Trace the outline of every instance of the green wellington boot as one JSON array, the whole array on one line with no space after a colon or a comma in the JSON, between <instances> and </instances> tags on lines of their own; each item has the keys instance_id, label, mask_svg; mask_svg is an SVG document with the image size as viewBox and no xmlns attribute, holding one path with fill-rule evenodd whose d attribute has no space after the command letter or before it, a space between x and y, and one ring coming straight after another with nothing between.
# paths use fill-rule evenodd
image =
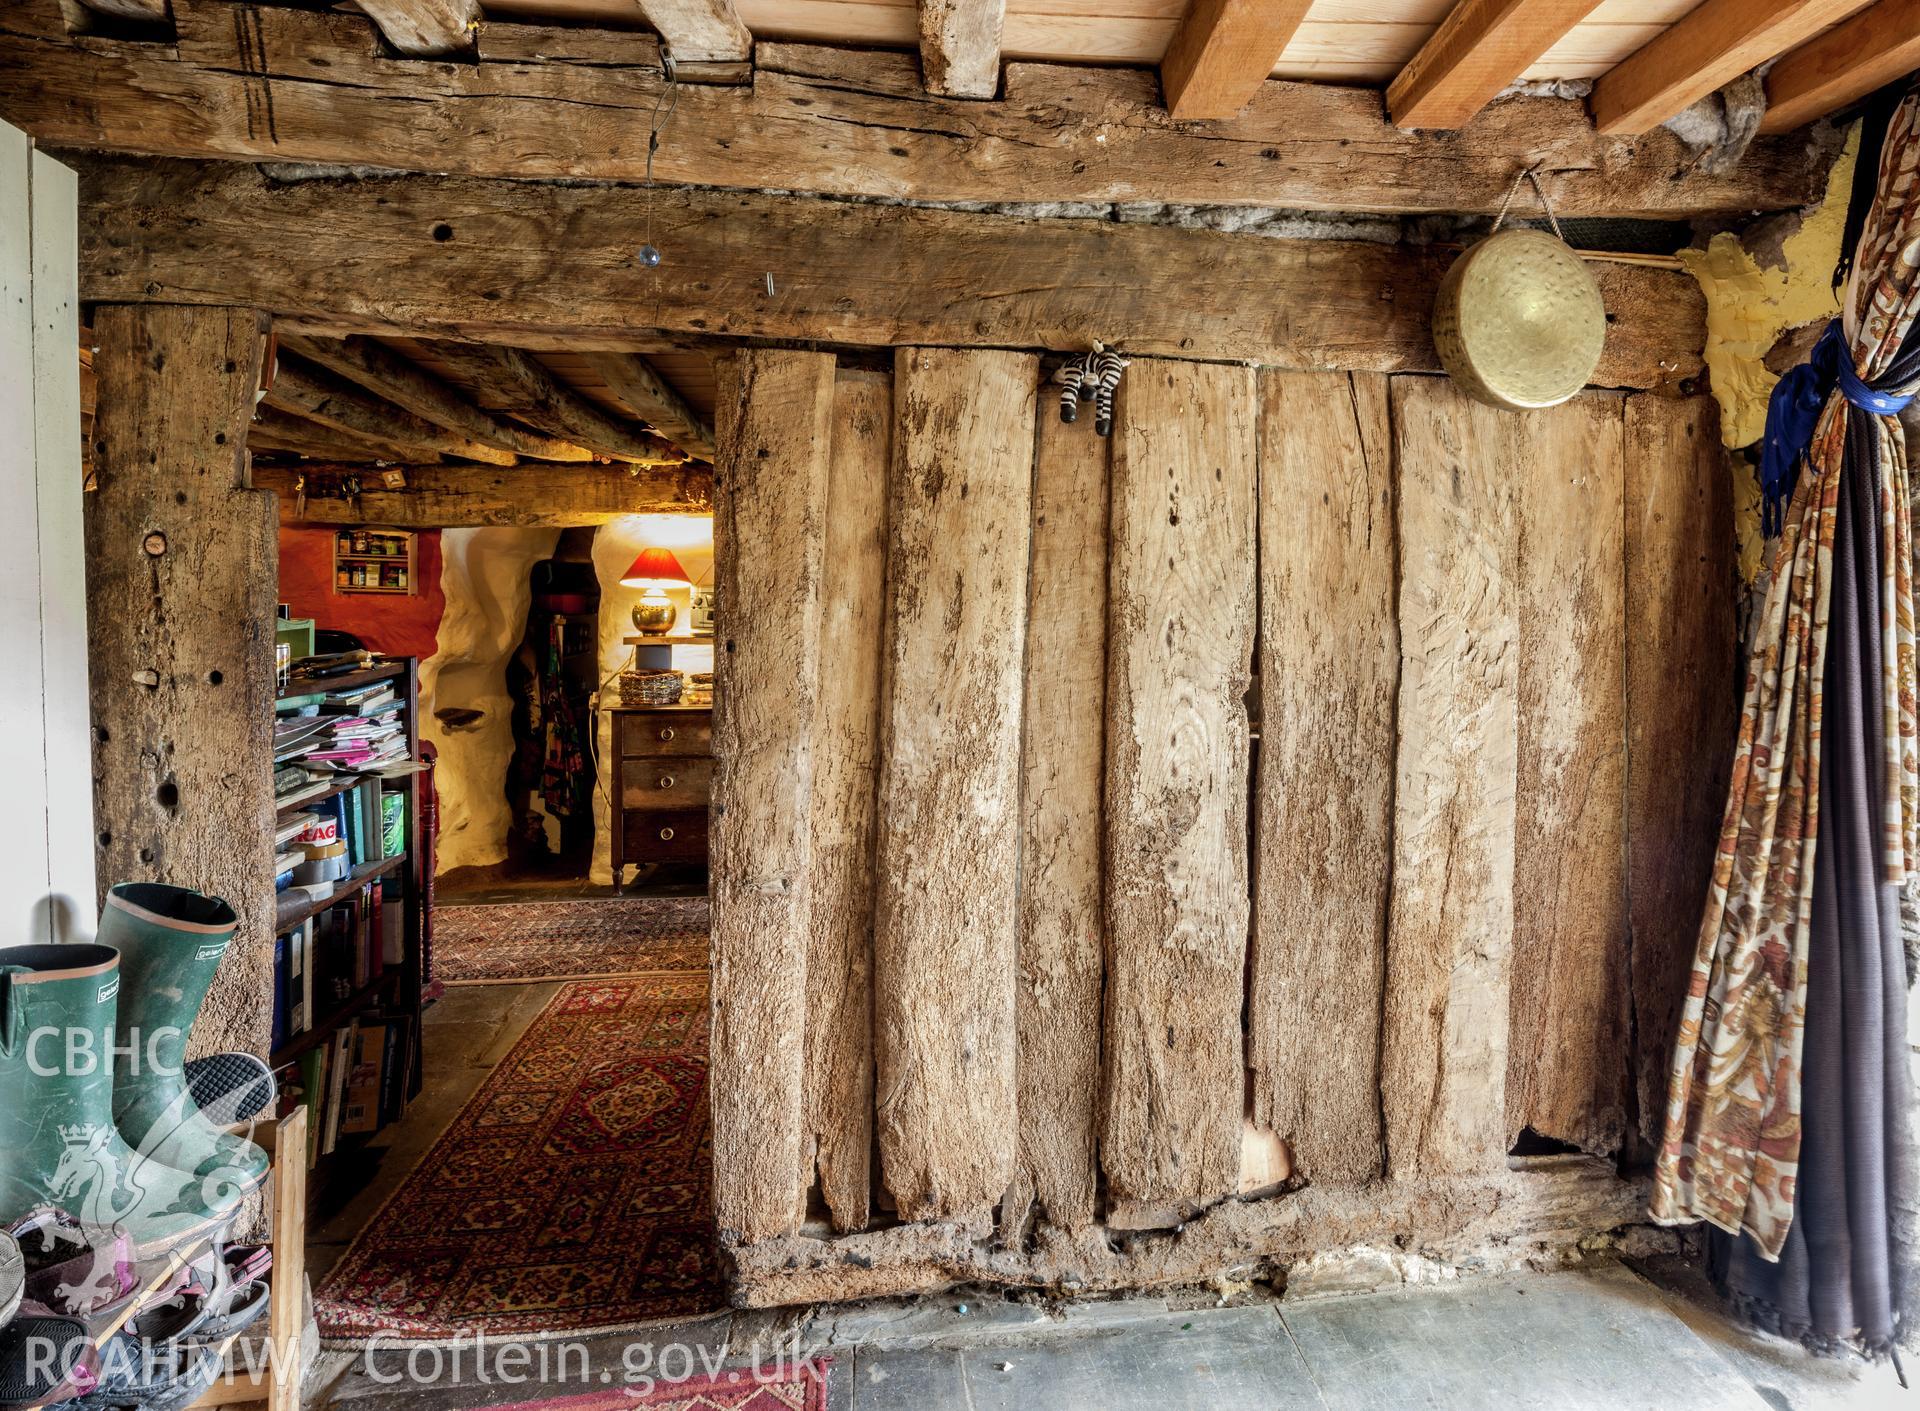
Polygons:
<instances>
[{"instance_id":1,"label":"green wellington boot","mask_svg":"<svg viewBox=\"0 0 1920 1411\"><path fill-rule=\"evenodd\" d=\"M93 1228L125 1227L141 1258L209 1233L230 1222L240 1205L239 1193L207 1195L207 1184L127 1146L114 1124L112 1047L120 979L118 953L99 943L0 947L0 1213L11 1219L41 1205L59 1206Z\"/></svg>"},{"instance_id":2,"label":"green wellington boot","mask_svg":"<svg viewBox=\"0 0 1920 1411\"><path fill-rule=\"evenodd\" d=\"M183 1074L187 1038L237 926L237 915L226 902L186 888L154 883L122 883L109 891L95 940L120 952L123 987L115 1033L113 1113L123 1139L131 1146L157 1160L243 1194L260 1187L270 1167L266 1154L254 1143L227 1133L207 1120L193 1100Z\"/></svg>"}]
</instances>

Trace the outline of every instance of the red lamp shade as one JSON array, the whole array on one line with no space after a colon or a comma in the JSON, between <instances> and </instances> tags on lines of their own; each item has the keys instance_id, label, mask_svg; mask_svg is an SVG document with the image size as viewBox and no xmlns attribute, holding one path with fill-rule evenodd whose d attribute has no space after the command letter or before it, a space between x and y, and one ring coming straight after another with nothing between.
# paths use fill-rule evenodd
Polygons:
<instances>
[{"instance_id":1,"label":"red lamp shade","mask_svg":"<svg viewBox=\"0 0 1920 1411\"><path fill-rule=\"evenodd\" d=\"M657 547L647 547L640 552L620 580L622 586L644 588L691 587L691 579L674 554L668 549Z\"/></svg>"}]
</instances>

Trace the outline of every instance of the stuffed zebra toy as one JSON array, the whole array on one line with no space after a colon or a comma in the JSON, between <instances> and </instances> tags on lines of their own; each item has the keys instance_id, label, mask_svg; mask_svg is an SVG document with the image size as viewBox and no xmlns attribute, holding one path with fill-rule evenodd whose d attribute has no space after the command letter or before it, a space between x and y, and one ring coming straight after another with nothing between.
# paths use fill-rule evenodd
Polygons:
<instances>
[{"instance_id":1,"label":"stuffed zebra toy","mask_svg":"<svg viewBox=\"0 0 1920 1411\"><path fill-rule=\"evenodd\" d=\"M1095 432L1102 437L1110 436L1113 420L1113 400L1123 372L1130 360L1096 340L1092 351L1080 358L1067 361L1054 373L1054 380L1061 385L1060 417L1063 423L1074 423L1077 419L1079 402L1091 400L1095 403Z\"/></svg>"}]
</instances>

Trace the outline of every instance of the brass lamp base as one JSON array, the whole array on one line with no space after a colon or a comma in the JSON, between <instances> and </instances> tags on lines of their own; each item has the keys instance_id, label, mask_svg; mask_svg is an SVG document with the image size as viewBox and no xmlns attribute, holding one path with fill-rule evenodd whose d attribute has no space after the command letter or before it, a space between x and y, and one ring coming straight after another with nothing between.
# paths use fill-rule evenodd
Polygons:
<instances>
[{"instance_id":1,"label":"brass lamp base","mask_svg":"<svg viewBox=\"0 0 1920 1411\"><path fill-rule=\"evenodd\" d=\"M634 605L631 611L631 620L636 631L644 635L661 636L668 634L677 621L677 607L663 595L649 594Z\"/></svg>"}]
</instances>

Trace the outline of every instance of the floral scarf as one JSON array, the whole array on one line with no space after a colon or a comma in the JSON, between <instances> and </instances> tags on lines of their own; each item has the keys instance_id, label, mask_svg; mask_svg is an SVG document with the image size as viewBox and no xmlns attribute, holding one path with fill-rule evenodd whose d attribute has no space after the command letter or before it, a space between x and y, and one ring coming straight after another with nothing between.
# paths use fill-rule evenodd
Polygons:
<instances>
[{"instance_id":1,"label":"floral scarf","mask_svg":"<svg viewBox=\"0 0 1920 1411\"><path fill-rule=\"evenodd\" d=\"M1818 832L1821 725L1836 510L1851 414L1869 418L1879 439L1883 481L1880 510L1886 546L1880 591L1886 783L1882 841L1885 881L1898 883L1920 860L1920 789L1917 785L1914 626L1908 475L1901 429L1894 417L1859 411L1838 388L1826 398L1786 513L1754 634L1729 794L1695 961L1678 1034L1650 1213L1661 1223L1707 1222L1734 1235L1745 1229L1767 1259L1777 1259L1790 1226L1800 1146L1800 1066L1806 1011L1806 971ZM1846 305L1846 342L1855 375L1875 392L1904 395L1915 389L1877 384L1920 314L1920 91L1894 114L1881 157L1876 197L1859 243Z\"/></svg>"}]
</instances>

